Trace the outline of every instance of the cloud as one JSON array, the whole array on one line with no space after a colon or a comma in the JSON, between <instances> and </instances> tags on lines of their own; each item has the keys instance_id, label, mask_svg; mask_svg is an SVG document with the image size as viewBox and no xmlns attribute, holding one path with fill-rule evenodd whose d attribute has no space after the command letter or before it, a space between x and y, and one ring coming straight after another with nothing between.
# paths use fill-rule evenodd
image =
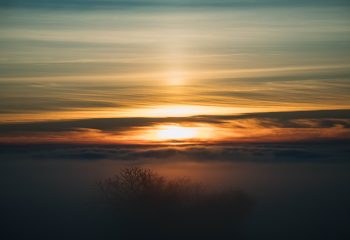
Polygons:
<instances>
[{"instance_id":1,"label":"cloud","mask_svg":"<svg viewBox=\"0 0 350 240\"><path fill-rule=\"evenodd\" d=\"M154 107L170 105L200 105L228 109L224 112L250 112L258 108L267 111L274 111L304 109L321 109L348 108L349 96L349 85L346 79L350 76L343 68L335 68L330 70L331 66L324 66L325 70L307 70L313 73L304 73L296 71L292 73L283 73L276 76L240 76L229 78L214 76L201 77L183 86L170 87L164 84L164 73L155 77L156 81L142 81L142 79L154 79L146 74L139 78L127 80L129 75L136 70L142 72L143 67L136 63L134 70L128 69L126 75L115 73L116 77L106 80L103 76L75 77L60 78L48 80L34 78L25 80L0 80L0 113L7 114L8 119L19 114L24 118L30 119L34 114L53 115L61 118L70 111L79 112L83 119L88 115L87 111L94 112L97 118L102 115L106 117L122 114L126 111L137 112L138 109L148 109ZM27 69L36 74L44 73L44 78L49 75L44 69L46 64L27 64L28 68L20 64L16 70L4 65L2 73L8 71L12 74L19 74L22 70L24 78L31 76ZM99 69L105 73L109 71L105 67L115 70L120 66L118 62L108 64L101 68L92 62L82 68L85 75L89 70ZM60 74L68 72L60 67L52 63L52 70ZM233 72L224 75L238 75ZM247 73L254 69L246 69ZM108 116L104 115L104 112L109 112ZM71 68L77 70L72 64ZM81 74L80 70L75 74ZM212 114L209 110L208 114Z\"/></svg>"},{"instance_id":2,"label":"cloud","mask_svg":"<svg viewBox=\"0 0 350 240\"><path fill-rule=\"evenodd\" d=\"M312 142L349 139L350 127L349 110L325 110L319 111L278 112L264 113L253 113L237 115L219 115L183 117L147 118L102 118L71 120L28 122L22 123L0 123L0 143L57 143L106 144L158 144L163 142L157 138L158 130L163 126L177 125L194 129L198 134L187 141L180 141L180 143L203 143L211 144L223 142Z\"/></svg>"},{"instance_id":3,"label":"cloud","mask_svg":"<svg viewBox=\"0 0 350 240\"><path fill-rule=\"evenodd\" d=\"M267 111L306 109L349 108L349 83L348 44L349 40L347 12L345 8L337 9L320 7L317 0L317 10L311 11L307 8L218 9L210 8L204 11L164 10L153 7L146 11L130 11L117 7L118 11L101 11L97 10L84 12L74 11L53 11L1 10L0 33L0 46L2 54L0 61L0 111L7 120L18 114L22 117L41 113L44 119L49 115L62 119L66 111L80 111L81 117L88 110L98 117L103 116L96 111L111 111L109 117L122 114L125 110L167 105L199 105L232 108L231 112L244 112L253 111L258 107ZM137 6L141 1L15 1L2 1L19 7L23 4L61 5L78 3L77 8L87 5L122 4ZM172 71L183 77L183 85L171 86ZM217 4L224 1L169 1L170 4L188 3L201 5L209 2ZM278 1L253 1L254 5L264 3ZM146 1L163 5L166 1ZM225 1L229 3L246 1Z\"/></svg>"},{"instance_id":4,"label":"cloud","mask_svg":"<svg viewBox=\"0 0 350 240\"><path fill-rule=\"evenodd\" d=\"M343 110L330 110L308 111L279 112L257 113L252 113L237 115L200 116L184 117L148 118L98 118L73 120L51 121L46 121L22 123L0 123L0 132L4 134L34 132L60 132L73 131L79 129L93 129L107 132L112 131L124 131L131 128L152 126L156 124L177 123L204 123L218 125L226 123L236 123L236 128L241 122L243 128L245 123L240 121L245 120L253 120L259 127L272 128L278 127L281 128L330 128L335 127L350 128L350 110L345 109ZM251 125L246 126L251 128Z\"/></svg>"},{"instance_id":5,"label":"cloud","mask_svg":"<svg viewBox=\"0 0 350 240\"><path fill-rule=\"evenodd\" d=\"M152 7L243 7L276 6L295 6L324 5L348 5L348 1L344 0L297 0L293 1L279 0L266 0L262 1L252 0L194 0L190 1L182 0L109 0L63 0L59 1L53 0L0 0L0 7L15 7L40 8L45 8L49 9L53 8L64 9L94 9L98 8L102 9L119 8L129 8Z\"/></svg>"},{"instance_id":6,"label":"cloud","mask_svg":"<svg viewBox=\"0 0 350 240\"><path fill-rule=\"evenodd\" d=\"M170 146L124 145L90 145L68 144L18 144L14 145L0 144L0 159L3 161L8 161L24 159L41 160L49 161L50 159L55 160L75 160L80 161L113 160L120 161L159 160L165 161L169 160L198 161L204 162L209 161L248 162L265 163L285 163L289 162L298 163L308 162L323 163L334 163L341 162L348 163L349 151L347 147L349 143L348 141L329 141L309 144L297 143L275 143L253 144L249 143L239 144L228 144L181 146L172 147Z\"/></svg>"}]
</instances>

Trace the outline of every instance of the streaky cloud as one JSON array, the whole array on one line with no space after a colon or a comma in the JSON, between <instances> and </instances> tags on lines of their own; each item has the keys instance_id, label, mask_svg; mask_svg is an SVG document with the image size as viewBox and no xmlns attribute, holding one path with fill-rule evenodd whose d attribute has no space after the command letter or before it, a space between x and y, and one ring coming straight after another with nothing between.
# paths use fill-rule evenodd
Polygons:
<instances>
[{"instance_id":1,"label":"streaky cloud","mask_svg":"<svg viewBox=\"0 0 350 240\"><path fill-rule=\"evenodd\" d=\"M125 161L154 160L170 161L174 159L188 161L212 162L214 161L270 163L326 163L350 163L348 159L349 151L347 148L349 141L324 141L304 144L303 142L297 143L237 143L206 145L191 145L178 147L150 145L120 145L116 144L110 145L53 144L0 144L0 159L3 161L8 161L24 159L35 160L68 160L87 161L108 160Z\"/></svg>"},{"instance_id":2,"label":"streaky cloud","mask_svg":"<svg viewBox=\"0 0 350 240\"><path fill-rule=\"evenodd\" d=\"M345 128L350 128L350 110L345 109L341 110L329 110L307 111L279 112L256 113L252 113L237 115L207 116L177 117L155 118L100 118L73 120L51 121L46 121L22 123L0 123L0 133L5 134L31 132L60 132L73 131L79 129L94 129L102 131L123 131L137 127L145 127L163 123L206 123L219 125L232 120L257 119L258 123L260 119L263 127L298 128L328 128L338 126ZM271 120L267 125L263 122L267 119Z\"/></svg>"},{"instance_id":3,"label":"streaky cloud","mask_svg":"<svg viewBox=\"0 0 350 240\"><path fill-rule=\"evenodd\" d=\"M52 0L0 0L0 7L15 7L38 8L45 8L50 9L54 8L63 9L91 9L130 8L159 7L245 7L274 6L298 6L321 5L343 5L348 6L348 1L344 0L297 0L293 1L281 0L264 0L262 1L252 0L192 0L188 1L184 0L112 0L62 0L60 1Z\"/></svg>"}]
</instances>

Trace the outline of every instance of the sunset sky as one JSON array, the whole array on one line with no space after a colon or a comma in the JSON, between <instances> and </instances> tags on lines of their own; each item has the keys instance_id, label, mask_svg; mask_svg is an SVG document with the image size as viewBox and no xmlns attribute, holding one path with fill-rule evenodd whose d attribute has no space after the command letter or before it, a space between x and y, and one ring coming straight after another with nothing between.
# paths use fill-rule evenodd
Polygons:
<instances>
[{"instance_id":1,"label":"sunset sky","mask_svg":"<svg viewBox=\"0 0 350 240\"><path fill-rule=\"evenodd\" d=\"M216 240L234 239L239 240L350 240L350 234L350 26L350 0L0 0L0 239L27 240Z\"/></svg>"},{"instance_id":2,"label":"sunset sky","mask_svg":"<svg viewBox=\"0 0 350 240\"><path fill-rule=\"evenodd\" d=\"M349 2L340 0L306 1L206 0L202 1L162 0L104 1L60 0L0 0L0 143L50 142L79 143L173 143L258 142L332 140L346 139L350 138L350 83L350 31Z\"/></svg>"}]
</instances>

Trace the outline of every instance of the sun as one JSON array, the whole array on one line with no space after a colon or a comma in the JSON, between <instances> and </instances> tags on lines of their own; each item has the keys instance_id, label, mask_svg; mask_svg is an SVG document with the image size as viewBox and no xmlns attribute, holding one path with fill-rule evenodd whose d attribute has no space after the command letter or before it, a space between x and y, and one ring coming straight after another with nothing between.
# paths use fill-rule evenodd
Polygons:
<instances>
[{"instance_id":1,"label":"sun","mask_svg":"<svg viewBox=\"0 0 350 240\"><path fill-rule=\"evenodd\" d=\"M161 126L158 131L157 129L156 135L158 140L164 141L169 140L181 140L192 139L196 137L198 135L197 130L196 128L179 126L175 125L170 125L168 126Z\"/></svg>"},{"instance_id":2,"label":"sun","mask_svg":"<svg viewBox=\"0 0 350 240\"><path fill-rule=\"evenodd\" d=\"M154 143L167 144L185 144L205 142L211 141L217 139L218 135L216 133L218 129L208 124L201 124L179 123L166 123L164 124L156 124L152 126L142 127L127 131L122 135L118 136L119 141L123 135L123 137L125 142L134 143L139 143L150 144Z\"/></svg>"}]
</instances>

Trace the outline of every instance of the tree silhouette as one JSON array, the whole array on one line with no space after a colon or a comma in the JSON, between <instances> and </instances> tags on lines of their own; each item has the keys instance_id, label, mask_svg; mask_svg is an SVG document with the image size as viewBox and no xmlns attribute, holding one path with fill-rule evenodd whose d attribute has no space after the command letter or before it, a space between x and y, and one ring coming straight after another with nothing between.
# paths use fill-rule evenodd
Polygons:
<instances>
[{"instance_id":1,"label":"tree silhouette","mask_svg":"<svg viewBox=\"0 0 350 240\"><path fill-rule=\"evenodd\" d=\"M116 229L122 233L124 239L234 239L239 238L242 221L252 207L254 202L251 197L242 191L230 189L226 191L216 192L209 192L202 185L193 182L187 178L168 179L149 169L135 167L131 168L124 168L116 176L97 182L103 194L105 201L112 207L122 224Z\"/></svg>"}]
</instances>

